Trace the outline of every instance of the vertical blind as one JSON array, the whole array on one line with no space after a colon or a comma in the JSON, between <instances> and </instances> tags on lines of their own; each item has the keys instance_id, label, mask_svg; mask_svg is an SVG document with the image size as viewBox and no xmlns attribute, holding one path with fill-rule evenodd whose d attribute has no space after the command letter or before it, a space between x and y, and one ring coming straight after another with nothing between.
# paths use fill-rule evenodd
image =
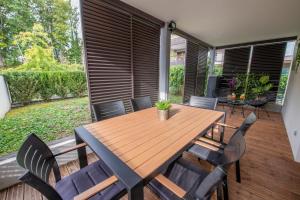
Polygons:
<instances>
[{"instance_id":1,"label":"vertical blind","mask_svg":"<svg viewBox=\"0 0 300 200\"><path fill-rule=\"evenodd\" d=\"M127 112L131 112L130 98L149 95L155 101L158 96L158 72L159 54L160 26L151 22L146 19L136 16L129 12L108 5L105 1L86 0L82 2L82 13L83 31L85 46L87 73L89 89L89 93L91 104L107 102L119 100L123 100Z\"/></svg>"}]
</instances>

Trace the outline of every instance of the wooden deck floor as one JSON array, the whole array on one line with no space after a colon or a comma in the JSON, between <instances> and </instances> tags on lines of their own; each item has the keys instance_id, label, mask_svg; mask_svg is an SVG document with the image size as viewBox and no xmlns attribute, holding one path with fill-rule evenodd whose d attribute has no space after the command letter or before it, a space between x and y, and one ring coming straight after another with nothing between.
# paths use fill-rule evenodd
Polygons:
<instances>
[{"instance_id":1,"label":"wooden deck floor","mask_svg":"<svg viewBox=\"0 0 300 200\"><path fill-rule=\"evenodd\" d=\"M292 154L282 119L280 114L272 113L270 120L266 115L262 114L260 118L247 134L246 138L247 144L247 150L245 155L241 161L241 168L242 184L235 183L234 168L233 166L229 173L229 191L231 200L260 200L264 199L277 200L291 200L300 199L300 163L293 162ZM22 184L18 184L0 192L0 200L38 200L45 199L41 194L27 185ZM72 161L61 168L62 175L65 176L79 169L78 161ZM235 113L234 115L227 117L227 124L239 125L243 119L239 113ZM158 198L145 187L145 200L155 200ZM98 159L93 155L89 155L89 161L92 162ZM185 156L194 162L199 162L189 155L186 154ZM231 132L228 128L226 132L226 138L230 137ZM201 162L200 165L207 167L207 164ZM124 196L123 200L127 199Z\"/></svg>"}]
</instances>

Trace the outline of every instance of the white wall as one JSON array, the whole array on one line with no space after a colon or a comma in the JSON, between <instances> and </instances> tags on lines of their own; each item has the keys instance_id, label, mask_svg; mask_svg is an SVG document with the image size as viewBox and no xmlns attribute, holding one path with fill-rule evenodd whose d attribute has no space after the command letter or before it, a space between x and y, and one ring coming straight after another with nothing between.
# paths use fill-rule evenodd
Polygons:
<instances>
[{"instance_id":1,"label":"white wall","mask_svg":"<svg viewBox=\"0 0 300 200\"><path fill-rule=\"evenodd\" d=\"M292 71L290 77L285 101L282 110L282 114L287 131L292 150L295 161L300 162L300 69L299 67L298 72Z\"/></svg>"},{"instance_id":2,"label":"white wall","mask_svg":"<svg viewBox=\"0 0 300 200\"><path fill-rule=\"evenodd\" d=\"M0 119L4 117L6 113L10 110L11 106L10 97L8 93L7 86L5 82L4 77L0 75Z\"/></svg>"}]
</instances>

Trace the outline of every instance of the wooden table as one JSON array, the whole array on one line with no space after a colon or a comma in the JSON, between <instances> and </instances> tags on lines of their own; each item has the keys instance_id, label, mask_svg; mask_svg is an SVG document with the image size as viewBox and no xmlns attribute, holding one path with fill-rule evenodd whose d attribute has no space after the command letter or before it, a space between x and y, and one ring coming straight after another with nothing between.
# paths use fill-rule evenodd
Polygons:
<instances>
[{"instance_id":1,"label":"wooden table","mask_svg":"<svg viewBox=\"0 0 300 200\"><path fill-rule=\"evenodd\" d=\"M83 126L75 129L77 144L85 142L113 171L120 181L124 183L127 188L130 199L143 199L143 185L145 185L165 167L181 155L183 151L190 147L195 139L204 134L215 122L220 120L224 114L223 112L208 110L188 106L178 105L172 105L170 115L172 116L166 121L159 121L156 108L151 108L121 116L98 122ZM85 149L78 150L81 168L87 164Z\"/></svg>"}]
</instances>

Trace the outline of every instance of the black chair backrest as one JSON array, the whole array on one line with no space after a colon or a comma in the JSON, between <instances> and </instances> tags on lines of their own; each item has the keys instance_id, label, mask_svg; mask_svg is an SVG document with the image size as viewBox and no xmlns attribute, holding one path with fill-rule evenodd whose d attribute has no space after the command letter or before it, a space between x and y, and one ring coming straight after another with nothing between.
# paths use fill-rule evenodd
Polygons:
<instances>
[{"instance_id":1,"label":"black chair backrest","mask_svg":"<svg viewBox=\"0 0 300 200\"><path fill-rule=\"evenodd\" d=\"M246 142L244 137L241 131L239 131L233 135L230 139L229 143L225 146L224 151L224 152L222 155L222 160L221 164L226 168L233 163L234 163L242 158L241 157L244 155L246 148Z\"/></svg>"},{"instance_id":2,"label":"black chair backrest","mask_svg":"<svg viewBox=\"0 0 300 200\"><path fill-rule=\"evenodd\" d=\"M49 199L61 199L60 195L56 191L49 183L49 176L51 171L53 170L56 182L60 180L61 177L57 162L51 151L47 145L34 134L30 134L24 142L18 151L16 159L18 164L22 167L27 170L24 175L19 178L22 181L30 185L39 191L45 196Z\"/></svg>"},{"instance_id":3,"label":"black chair backrest","mask_svg":"<svg viewBox=\"0 0 300 200\"><path fill-rule=\"evenodd\" d=\"M255 114L253 113L255 112L253 112L249 114L243 122L241 126L240 126L236 132L236 133L240 131L241 132L243 136L245 136L248 129L256 122L257 118Z\"/></svg>"},{"instance_id":4,"label":"black chair backrest","mask_svg":"<svg viewBox=\"0 0 300 200\"><path fill-rule=\"evenodd\" d=\"M213 171L209 173L201 183L197 189L195 193L196 197L196 199L206 200L206 199L208 200L216 190L219 185L223 183L222 182L223 180L226 175L226 171L220 166L217 166Z\"/></svg>"},{"instance_id":5,"label":"black chair backrest","mask_svg":"<svg viewBox=\"0 0 300 200\"><path fill-rule=\"evenodd\" d=\"M217 105L218 99L216 98L203 97L195 96L191 96L189 103L190 107L191 106L207 109L215 110Z\"/></svg>"},{"instance_id":6,"label":"black chair backrest","mask_svg":"<svg viewBox=\"0 0 300 200\"><path fill-rule=\"evenodd\" d=\"M146 96L144 97L140 97L132 99L131 98L131 102L133 110L133 111L137 111L152 107L152 104L150 96Z\"/></svg>"},{"instance_id":7,"label":"black chair backrest","mask_svg":"<svg viewBox=\"0 0 300 200\"><path fill-rule=\"evenodd\" d=\"M94 104L93 103L92 108L93 112L96 119L96 121L98 121L111 118L114 117L126 114L125 109L123 102L124 101L113 101L115 102L111 102Z\"/></svg>"}]
</instances>

